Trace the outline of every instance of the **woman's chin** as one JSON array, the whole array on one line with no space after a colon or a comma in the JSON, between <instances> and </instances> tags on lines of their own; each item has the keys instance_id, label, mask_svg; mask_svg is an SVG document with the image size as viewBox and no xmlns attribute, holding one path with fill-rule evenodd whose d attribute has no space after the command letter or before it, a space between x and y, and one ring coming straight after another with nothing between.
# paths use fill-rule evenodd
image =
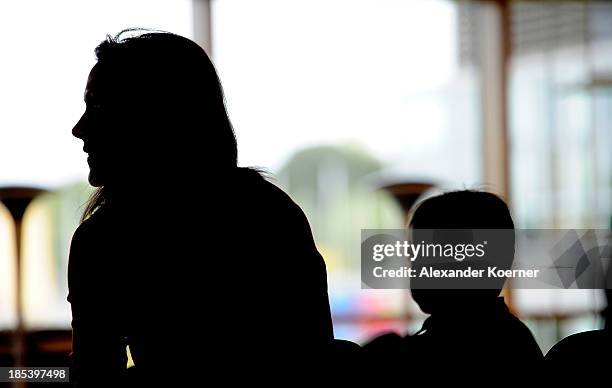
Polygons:
<instances>
[{"instance_id":1,"label":"woman's chin","mask_svg":"<svg viewBox=\"0 0 612 388\"><path fill-rule=\"evenodd\" d=\"M99 187L103 186L103 183L99 176L95 171L91 170L90 171L88 177L89 184L94 187Z\"/></svg>"}]
</instances>

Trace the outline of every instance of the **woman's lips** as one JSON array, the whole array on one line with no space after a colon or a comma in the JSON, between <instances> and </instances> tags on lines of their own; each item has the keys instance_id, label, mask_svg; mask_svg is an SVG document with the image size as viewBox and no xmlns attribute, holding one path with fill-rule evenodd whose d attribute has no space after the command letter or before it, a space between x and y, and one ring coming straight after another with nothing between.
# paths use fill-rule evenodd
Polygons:
<instances>
[{"instance_id":1,"label":"woman's lips","mask_svg":"<svg viewBox=\"0 0 612 388\"><path fill-rule=\"evenodd\" d=\"M86 153L91 153L92 151L92 147L91 147L92 145L88 143L85 142L83 146L83 151Z\"/></svg>"}]
</instances>

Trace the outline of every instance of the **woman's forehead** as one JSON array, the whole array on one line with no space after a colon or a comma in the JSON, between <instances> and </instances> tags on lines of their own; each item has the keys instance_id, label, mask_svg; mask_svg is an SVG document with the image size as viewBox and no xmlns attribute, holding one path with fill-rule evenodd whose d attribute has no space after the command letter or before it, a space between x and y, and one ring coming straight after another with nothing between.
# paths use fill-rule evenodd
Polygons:
<instances>
[{"instance_id":1,"label":"woman's forehead","mask_svg":"<svg viewBox=\"0 0 612 388\"><path fill-rule=\"evenodd\" d=\"M104 72L101 65L98 63L94 65L89 74L85 91L85 99L90 99L96 97L100 97L100 94L102 94L104 87L107 83L104 79Z\"/></svg>"}]
</instances>

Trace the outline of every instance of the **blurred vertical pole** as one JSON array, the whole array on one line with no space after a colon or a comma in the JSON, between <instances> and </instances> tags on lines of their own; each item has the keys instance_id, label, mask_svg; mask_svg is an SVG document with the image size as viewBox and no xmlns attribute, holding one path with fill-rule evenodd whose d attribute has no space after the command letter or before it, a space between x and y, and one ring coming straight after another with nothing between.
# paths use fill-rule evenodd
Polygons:
<instances>
[{"instance_id":1,"label":"blurred vertical pole","mask_svg":"<svg viewBox=\"0 0 612 388\"><path fill-rule=\"evenodd\" d=\"M511 45L510 26L510 8L508 0L482 1L479 8L480 35L480 45L479 50L480 58L482 127L484 179L490 190L503 197L506 201L510 202L510 180L508 118L508 76Z\"/></svg>"},{"instance_id":2,"label":"blurred vertical pole","mask_svg":"<svg viewBox=\"0 0 612 388\"><path fill-rule=\"evenodd\" d=\"M511 54L511 33L510 0L480 1L480 45L479 49L481 90L482 126L484 180L488 189L504 198L510 207L511 201L508 99L509 91L508 85L509 73L509 65ZM504 296L509 308L513 310L513 294L510 278L504 290Z\"/></svg>"},{"instance_id":3,"label":"blurred vertical pole","mask_svg":"<svg viewBox=\"0 0 612 388\"><path fill-rule=\"evenodd\" d=\"M15 273L16 279L15 301L16 305L16 327L13 334L12 352L15 360L14 367L24 367L25 343L25 331L23 311L22 260L22 223L25 212L30 203L40 194L45 190L35 188L15 187L0 188L0 200L9 211L14 221L15 232L16 262L16 269ZM15 382L14 387L23 387L24 383Z\"/></svg>"},{"instance_id":4,"label":"blurred vertical pole","mask_svg":"<svg viewBox=\"0 0 612 388\"><path fill-rule=\"evenodd\" d=\"M211 3L214 0L192 0L193 2L194 39L206 52L211 59L213 54L212 39Z\"/></svg>"}]
</instances>

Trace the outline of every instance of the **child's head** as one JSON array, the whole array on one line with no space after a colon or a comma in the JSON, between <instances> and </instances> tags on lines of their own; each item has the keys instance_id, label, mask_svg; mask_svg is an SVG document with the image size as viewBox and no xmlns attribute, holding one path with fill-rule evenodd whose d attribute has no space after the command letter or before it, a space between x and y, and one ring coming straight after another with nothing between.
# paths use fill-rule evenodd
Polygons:
<instances>
[{"instance_id":1,"label":"child's head","mask_svg":"<svg viewBox=\"0 0 612 388\"><path fill-rule=\"evenodd\" d=\"M514 224L507 206L502 199L492 193L466 190L445 193L425 200L413 208L409 223L409 228L415 229L514 229ZM502 288L491 289L411 289L413 297L423 311L429 313L462 308L471 304L475 305L490 300L494 300L499 294ZM512 233L512 241L507 241L507 247L503 247L508 253L505 265L508 269L511 265L514 252L514 236Z\"/></svg>"}]
</instances>

